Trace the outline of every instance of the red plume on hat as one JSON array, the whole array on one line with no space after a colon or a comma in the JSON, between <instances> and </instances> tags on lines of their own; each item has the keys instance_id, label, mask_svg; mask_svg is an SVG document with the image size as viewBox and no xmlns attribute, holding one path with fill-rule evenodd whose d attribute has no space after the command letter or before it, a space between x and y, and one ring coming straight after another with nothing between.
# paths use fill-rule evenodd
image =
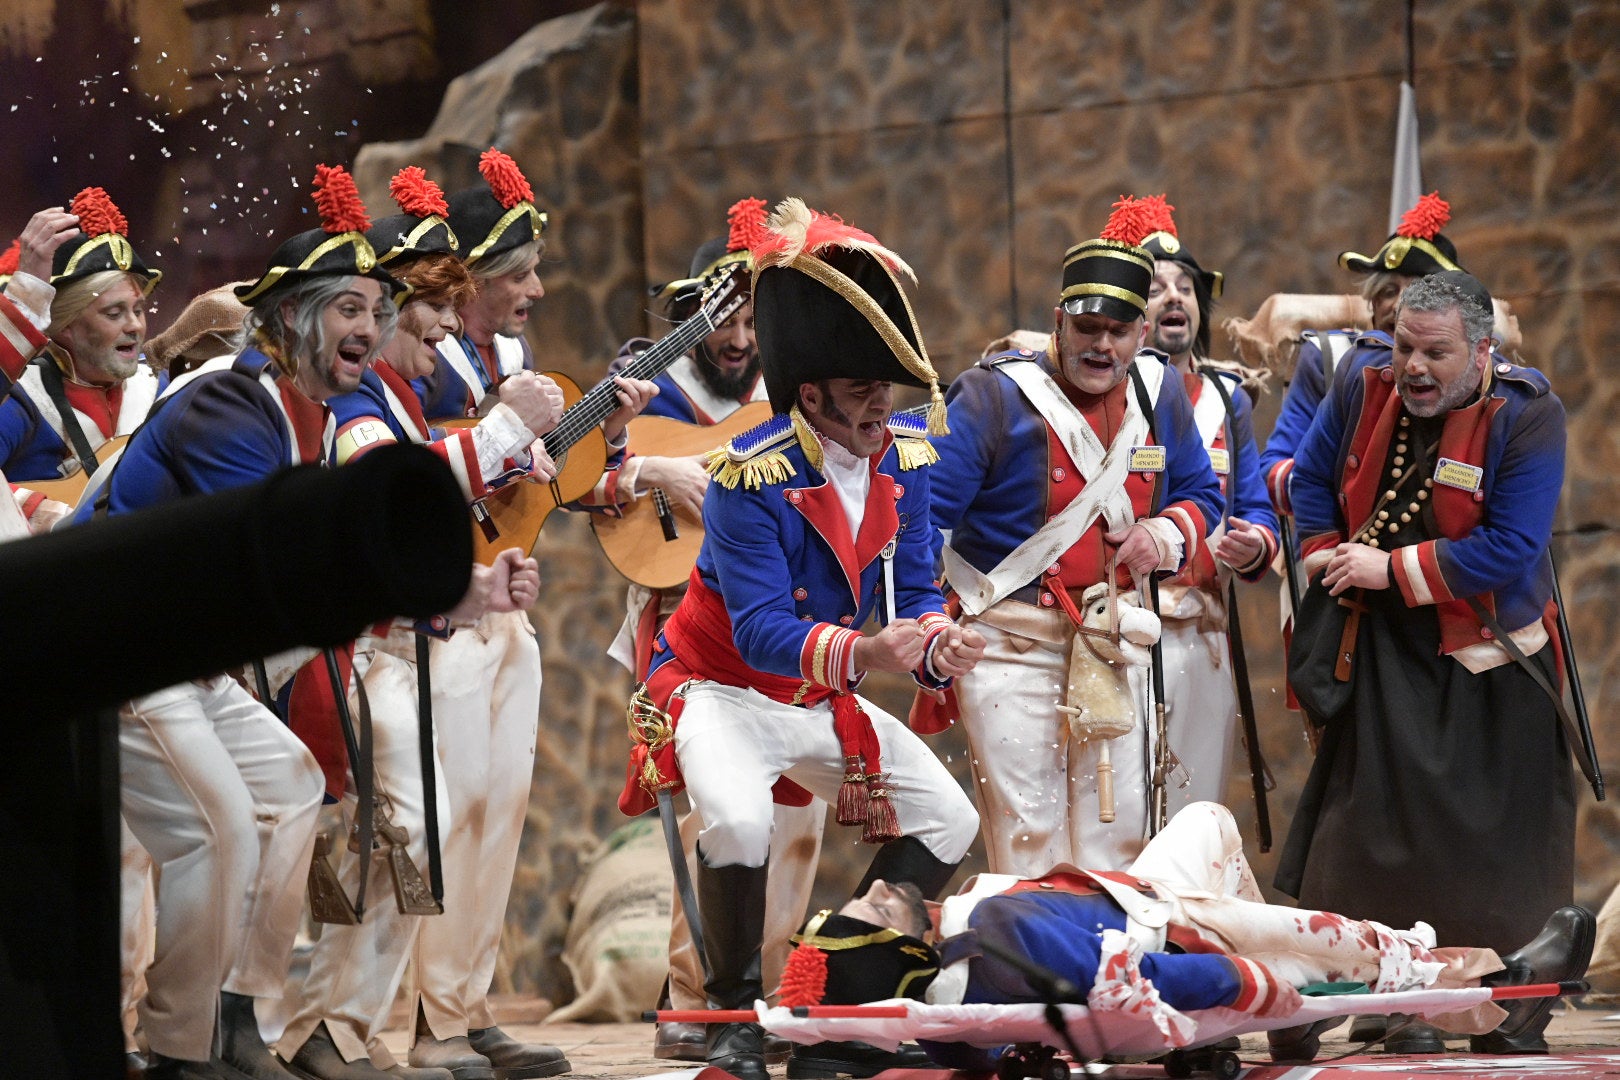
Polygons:
<instances>
[{"instance_id":1,"label":"red plume on hat","mask_svg":"<svg viewBox=\"0 0 1620 1080\"><path fill-rule=\"evenodd\" d=\"M1449 204L1435 191L1421 196L1410 210L1404 214L1396 231L1397 236L1422 239L1432 241L1449 222L1451 217Z\"/></svg>"},{"instance_id":2,"label":"red plume on hat","mask_svg":"<svg viewBox=\"0 0 1620 1080\"><path fill-rule=\"evenodd\" d=\"M317 168L313 184L315 201L322 218L322 228L329 234L340 234L351 232L363 233L371 227L371 223L353 178L344 167L319 164Z\"/></svg>"},{"instance_id":3,"label":"red plume on hat","mask_svg":"<svg viewBox=\"0 0 1620 1080\"><path fill-rule=\"evenodd\" d=\"M448 214L448 206L443 192L439 185L427 178L424 170L418 166L407 166L399 171L390 181L389 188L390 194L405 213L418 217L438 216L443 217Z\"/></svg>"},{"instance_id":4,"label":"red plume on hat","mask_svg":"<svg viewBox=\"0 0 1620 1080\"><path fill-rule=\"evenodd\" d=\"M1146 236L1157 231L1179 237L1173 217L1174 206L1168 204L1166 194L1144 196L1139 202L1145 207L1149 220Z\"/></svg>"},{"instance_id":5,"label":"red plume on hat","mask_svg":"<svg viewBox=\"0 0 1620 1080\"><path fill-rule=\"evenodd\" d=\"M0 276L9 276L17 272L20 260L20 238L13 240L11 244L0 256Z\"/></svg>"},{"instance_id":6,"label":"red plume on hat","mask_svg":"<svg viewBox=\"0 0 1620 1080\"><path fill-rule=\"evenodd\" d=\"M86 237L94 237L109 234L127 235L128 223L124 215L112 201L105 190L99 187L88 187L75 194L70 207L70 212L79 218L79 228Z\"/></svg>"},{"instance_id":7,"label":"red plume on hat","mask_svg":"<svg viewBox=\"0 0 1620 1080\"><path fill-rule=\"evenodd\" d=\"M1155 221L1157 212L1148 199L1139 199L1128 194L1122 196L1114 203L1107 223L1099 235L1101 239L1132 245L1139 245L1143 239L1157 228Z\"/></svg>"},{"instance_id":8,"label":"red plume on hat","mask_svg":"<svg viewBox=\"0 0 1620 1080\"><path fill-rule=\"evenodd\" d=\"M872 235L846 223L839 217L811 209L800 199L790 197L779 204L767 224L761 227L759 236L750 251L758 268L790 264L802 254L818 255L835 248L845 248L864 251L915 281L916 274L896 253L884 246Z\"/></svg>"},{"instance_id":9,"label":"red plume on hat","mask_svg":"<svg viewBox=\"0 0 1620 1080\"><path fill-rule=\"evenodd\" d=\"M479 170L497 200L505 209L510 210L521 202L533 202L534 196L532 188L514 159L492 146L480 156Z\"/></svg>"},{"instance_id":10,"label":"red plume on hat","mask_svg":"<svg viewBox=\"0 0 1620 1080\"><path fill-rule=\"evenodd\" d=\"M732 204L727 213L729 228L726 248L728 252L751 250L766 239L768 235L766 227L767 205L764 200L756 198L743 198Z\"/></svg>"}]
</instances>

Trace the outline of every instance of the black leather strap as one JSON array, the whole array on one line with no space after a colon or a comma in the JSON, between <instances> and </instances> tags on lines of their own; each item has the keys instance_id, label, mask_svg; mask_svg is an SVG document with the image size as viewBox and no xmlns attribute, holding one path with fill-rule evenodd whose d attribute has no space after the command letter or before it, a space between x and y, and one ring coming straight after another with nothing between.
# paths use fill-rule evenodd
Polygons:
<instances>
[{"instance_id":1,"label":"black leather strap","mask_svg":"<svg viewBox=\"0 0 1620 1080\"><path fill-rule=\"evenodd\" d=\"M426 635L417 632L415 636L419 724L419 750L424 808L424 827L428 861L429 889L435 902L443 911L443 885L439 822L437 812L435 755L433 733L432 695L430 669L430 641Z\"/></svg>"},{"instance_id":2,"label":"black leather strap","mask_svg":"<svg viewBox=\"0 0 1620 1080\"><path fill-rule=\"evenodd\" d=\"M88 477L94 475L99 463L95 453L78 422L76 413L66 398L63 376L52 355L48 352L31 362L39 371L42 384L53 405L59 414L69 447Z\"/></svg>"}]
</instances>

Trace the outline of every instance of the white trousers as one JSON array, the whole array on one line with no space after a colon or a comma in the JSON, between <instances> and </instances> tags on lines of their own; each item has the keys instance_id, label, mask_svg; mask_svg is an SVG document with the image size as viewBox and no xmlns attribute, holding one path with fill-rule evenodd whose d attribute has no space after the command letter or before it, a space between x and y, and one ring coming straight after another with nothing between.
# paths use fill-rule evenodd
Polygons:
<instances>
[{"instance_id":1,"label":"white trousers","mask_svg":"<svg viewBox=\"0 0 1620 1080\"><path fill-rule=\"evenodd\" d=\"M1184 787L1172 779L1167 796L1170 816L1194 802L1223 802L1234 758L1238 711L1226 636L1220 629L1200 630L1198 620L1164 619L1161 639L1165 674L1168 736L1170 745L1186 770L1188 782Z\"/></svg>"},{"instance_id":2,"label":"white trousers","mask_svg":"<svg viewBox=\"0 0 1620 1080\"><path fill-rule=\"evenodd\" d=\"M828 807L821 799L814 799L804 807L774 804L768 875L762 971L766 998L774 998L779 988L781 974L792 945L790 938L804 922L813 887ZM678 889L674 892L669 952L671 1008L684 1010L707 1008L701 959L693 942ZM697 872L696 843L703 821L693 808L680 816L680 832L689 870L695 883Z\"/></svg>"},{"instance_id":3,"label":"white trousers","mask_svg":"<svg viewBox=\"0 0 1620 1080\"><path fill-rule=\"evenodd\" d=\"M155 907L150 856L139 843L121 814L120 822L121 976L121 1011L127 1051L138 1049L134 1036L138 1021L137 1008L146 992L146 970L151 962L155 945Z\"/></svg>"},{"instance_id":4,"label":"white trousers","mask_svg":"<svg viewBox=\"0 0 1620 1080\"><path fill-rule=\"evenodd\" d=\"M161 1055L190 1060L207 1059L211 1053L220 990L256 997L280 997L298 925L324 781L313 757L289 729L231 678L221 675L160 690L129 702L120 715L122 809L130 830L151 856L157 874L155 950L139 1015L150 1048Z\"/></svg>"},{"instance_id":5,"label":"white trousers","mask_svg":"<svg viewBox=\"0 0 1620 1080\"><path fill-rule=\"evenodd\" d=\"M1129 867L1129 874L1151 883L1157 896L1170 907L1168 923L1189 928L1222 950L1262 963L1283 981L1297 987L1319 982L1361 981L1379 991L1471 985L1480 976L1503 967L1496 953L1486 948L1434 948L1433 932L1422 923L1412 930L1397 930L1375 922L1355 920L1333 913L1266 904L1244 855L1242 839L1227 808L1206 802L1191 805L1172 818ZM1449 1016L1446 1030L1484 1032L1496 1025L1504 1015L1497 1006L1487 1003Z\"/></svg>"},{"instance_id":6,"label":"white trousers","mask_svg":"<svg viewBox=\"0 0 1620 1080\"><path fill-rule=\"evenodd\" d=\"M1138 722L1131 732L1107 743L1114 776L1116 821L1100 823L1097 781L1099 743L1071 738L1068 717L1057 710L1066 693L1069 645L1010 632L981 619L971 624L986 637L986 655L971 672L955 681L961 721L969 744L989 871L1036 878L1062 863L1098 869L1123 869L1143 848L1149 817L1150 742L1145 722L1146 669L1129 668L1131 696L1138 705Z\"/></svg>"},{"instance_id":7,"label":"white trousers","mask_svg":"<svg viewBox=\"0 0 1620 1080\"><path fill-rule=\"evenodd\" d=\"M323 1021L345 1062L367 1057L381 1070L397 1064L380 1037L424 917L399 913L386 860L380 852L371 860L367 891L367 909L359 925L325 925L312 953L308 975L296 996L296 1013L278 1042L278 1050L289 1060ZM426 881L428 866L419 738L415 633L396 627L385 638L361 637L355 649L355 675L364 681L372 721L375 792L384 799L392 822L407 832L409 854ZM348 896L355 896L362 860L343 842L337 874ZM448 832L451 812L441 772L435 761L440 833ZM343 805L346 823L352 822L359 801L350 773ZM351 695L350 710L358 709L358 698ZM451 918L448 913L431 919Z\"/></svg>"},{"instance_id":8,"label":"white trousers","mask_svg":"<svg viewBox=\"0 0 1620 1080\"><path fill-rule=\"evenodd\" d=\"M418 1005L435 1039L446 1040L496 1023L486 1000L494 975L534 767L541 685L540 650L526 614L491 614L432 647L431 670L435 723L441 733L438 749L450 820L442 835L445 915L422 920L414 953Z\"/></svg>"},{"instance_id":9,"label":"white trousers","mask_svg":"<svg viewBox=\"0 0 1620 1080\"><path fill-rule=\"evenodd\" d=\"M709 866L763 866L772 847L775 816L771 788L782 775L835 806L845 768L828 700L807 708L777 703L754 690L695 680L684 689L685 705L675 731L676 755L691 799L703 823L697 842ZM900 834L916 837L941 862L956 863L964 857L979 825L972 803L930 749L906 726L865 699L859 699L877 734Z\"/></svg>"}]
</instances>

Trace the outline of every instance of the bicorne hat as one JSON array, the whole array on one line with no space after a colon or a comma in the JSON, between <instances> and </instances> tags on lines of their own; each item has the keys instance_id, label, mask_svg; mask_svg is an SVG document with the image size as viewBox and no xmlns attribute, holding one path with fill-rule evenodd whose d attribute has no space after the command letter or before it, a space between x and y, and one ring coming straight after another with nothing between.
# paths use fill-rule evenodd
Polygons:
<instances>
[{"instance_id":1,"label":"bicorne hat","mask_svg":"<svg viewBox=\"0 0 1620 1080\"><path fill-rule=\"evenodd\" d=\"M380 282L398 300L409 288L382 269L365 233L372 226L352 177L342 166L318 165L311 190L322 219L322 227L297 234L281 244L272 255L269 267L257 281L234 289L236 297L248 306L265 293L281 285L322 276L368 276Z\"/></svg>"},{"instance_id":2,"label":"bicorne hat","mask_svg":"<svg viewBox=\"0 0 1620 1080\"><path fill-rule=\"evenodd\" d=\"M930 389L929 431L937 435L946 433L944 399L899 275L916 278L908 264L870 235L833 216L811 210L801 199L788 198L776 207L751 252L755 267L752 291L755 307L755 330L771 407L780 414L794 406L801 383L837 378L889 381Z\"/></svg>"},{"instance_id":3,"label":"bicorne hat","mask_svg":"<svg viewBox=\"0 0 1620 1080\"><path fill-rule=\"evenodd\" d=\"M508 155L492 147L480 155L479 170L486 184L457 193L449 199L449 225L460 241L462 258L470 269L485 259L539 239L548 224L547 215L536 206L532 188L515 161Z\"/></svg>"},{"instance_id":4,"label":"bicorne hat","mask_svg":"<svg viewBox=\"0 0 1620 1080\"><path fill-rule=\"evenodd\" d=\"M1206 292L1212 298L1218 298L1223 290L1224 276L1220 271L1204 270L1180 241L1173 217L1174 207L1167 203L1165 194L1144 198L1154 216L1153 230L1144 237L1141 244L1155 260L1162 259L1180 263L1196 279L1201 281Z\"/></svg>"},{"instance_id":5,"label":"bicorne hat","mask_svg":"<svg viewBox=\"0 0 1620 1080\"><path fill-rule=\"evenodd\" d=\"M69 211L78 217L80 236L62 245L54 254L50 283L58 289L90 275L106 271L121 271L140 277L142 294L149 295L162 278L161 272L147 267L128 241L128 221L101 187L87 187L74 196Z\"/></svg>"},{"instance_id":6,"label":"bicorne hat","mask_svg":"<svg viewBox=\"0 0 1620 1080\"><path fill-rule=\"evenodd\" d=\"M1060 304L1069 315L1096 313L1125 323L1143 317L1154 272L1154 258L1142 245L1143 238L1153 231L1152 207L1144 200L1123 194L1114 204L1108 221L1098 238L1076 244L1064 254Z\"/></svg>"},{"instance_id":7,"label":"bicorne hat","mask_svg":"<svg viewBox=\"0 0 1620 1080\"><path fill-rule=\"evenodd\" d=\"M792 940L797 946L784 967L779 1002L788 1007L825 1004L850 1005L907 997L920 999L940 969L939 953L919 938L824 909L810 918Z\"/></svg>"},{"instance_id":8,"label":"bicorne hat","mask_svg":"<svg viewBox=\"0 0 1620 1080\"><path fill-rule=\"evenodd\" d=\"M1396 231L1374 255L1367 256L1351 251L1342 252L1338 261L1343 268L1361 273L1390 272L1414 276L1424 276L1445 271L1462 270L1455 247L1440 231L1451 219L1450 206L1436 191L1420 197L1415 205L1404 214Z\"/></svg>"},{"instance_id":9,"label":"bicorne hat","mask_svg":"<svg viewBox=\"0 0 1620 1080\"><path fill-rule=\"evenodd\" d=\"M656 298L663 299L670 308L697 298L705 288L734 265L742 264L751 273L754 267L750 249L765 237L766 205L763 199L745 198L733 203L727 212L728 235L708 239L697 248L691 261L689 276L655 286L650 292Z\"/></svg>"},{"instance_id":10,"label":"bicorne hat","mask_svg":"<svg viewBox=\"0 0 1620 1080\"><path fill-rule=\"evenodd\" d=\"M376 253L379 265L385 267L414 260L428 254L439 253L455 254L460 247L446 217L449 211L442 189L426 177L424 170L416 166L409 166L400 170L390 181L389 192L403 213L378 220L367 233L367 238Z\"/></svg>"}]
</instances>

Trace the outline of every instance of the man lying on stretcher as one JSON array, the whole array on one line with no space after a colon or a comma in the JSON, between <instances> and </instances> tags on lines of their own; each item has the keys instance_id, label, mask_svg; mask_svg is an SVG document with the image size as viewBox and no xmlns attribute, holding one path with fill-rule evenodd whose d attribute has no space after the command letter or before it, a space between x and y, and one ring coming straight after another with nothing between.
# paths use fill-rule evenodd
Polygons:
<instances>
[{"instance_id":1,"label":"man lying on stretcher","mask_svg":"<svg viewBox=\"0 0 1620 1080\"><path fill-rule=\"evenodd\" d=\"M1091 1007L1184 1011L1221 1007L1279 1019L1298 1011L1301 987L1322 983L1364 983L1372 992L1569 981L1584 974L1594 939L1594 917L1579 906L1560 908L1535 940L1506 958L1481 948L1438 947L1428 924L1404 930L1324 912L1268 905L1254 881L1231 813L1207 801L1187 806L1145 848L1126 873L1061 868L1038 880L981 874L941 906L937 930L916 890L876 881L865 895L807 921L783 979L782 1004L852 1004L909 996L937 1004L1039 1002L1046 999L1022 969L994 955L996 945L1088 990ZM1505 1010L1491 1001L1433 1019L1447 1031L1522 1037L1546 1027L1551 997L1513 1000ZM1320 1034L1338 1020L1268 1032L1275 1061L1314 1058Z\"/></svg>"}]
</instances>

